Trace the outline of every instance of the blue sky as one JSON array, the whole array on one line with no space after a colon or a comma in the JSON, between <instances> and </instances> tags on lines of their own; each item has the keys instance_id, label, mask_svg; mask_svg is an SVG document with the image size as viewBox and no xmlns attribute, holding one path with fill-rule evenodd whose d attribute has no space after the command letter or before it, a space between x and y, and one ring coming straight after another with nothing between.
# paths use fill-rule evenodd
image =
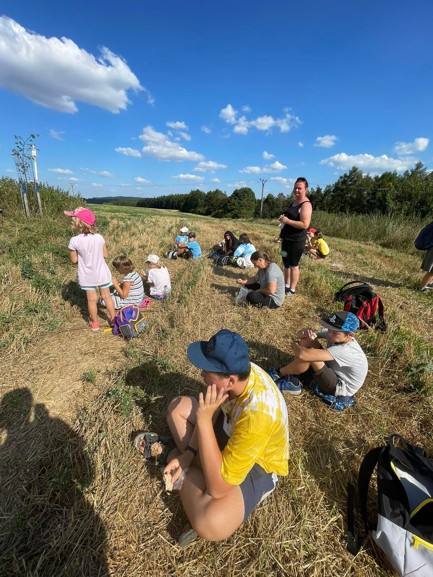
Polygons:
<instances>
[{"instance_id":1,"label":"blue sky","mask_svg":"<svg viewBox=\"0 0 433 577\"><path fill-rule=\"evenodd\" d=\"M236 187L250 186L260 198L261 179L265 179L265 194L289 193L297 176L305 176L312 187L329 185L355 164L365 173L378 174L388 170L404 171L420 161L433 170L432 134L433 130L433 0L341 0L292 2L288 0L230 0L207 1L145 0L91 0L22 2L3 0L0 9L0 176L17 177L12 156L14 137L37 133L39 180L87 197L123 195L145 197L219 188L230 195Z\"/></svg>"}]
</instances>

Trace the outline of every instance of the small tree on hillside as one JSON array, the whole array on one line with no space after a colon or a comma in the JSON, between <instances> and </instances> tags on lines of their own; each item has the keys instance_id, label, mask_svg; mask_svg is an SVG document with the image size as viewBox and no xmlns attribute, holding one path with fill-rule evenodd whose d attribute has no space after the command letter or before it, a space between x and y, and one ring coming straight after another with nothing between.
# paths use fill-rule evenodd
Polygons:
<instances>
[{"instance_id":1,"label":"small tree on hillside","mask_svg":"<svg viewBox=\"0 0 433 577\"><path fill-rule=\"evenodd\" d=\"M235 190L229 198L227 204L227 211L226 216L229 216L233 218L253 218L256 206L256 198L254 193L251 188L243 187Z\"/></svg>"}]
</instances>

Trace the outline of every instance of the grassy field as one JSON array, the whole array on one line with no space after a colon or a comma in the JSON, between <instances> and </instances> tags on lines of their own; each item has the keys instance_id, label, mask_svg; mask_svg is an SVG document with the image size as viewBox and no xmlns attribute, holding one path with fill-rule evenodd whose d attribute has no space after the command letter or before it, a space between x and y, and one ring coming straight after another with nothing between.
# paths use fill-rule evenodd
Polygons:
<instances>
[{"instance_id":1,"label":"grassy field","mask_svg":"<svg viewBox=\"0 0 433 577\"><path fill-rule=\"evenodd\" d=\"M276 311L234 307L235 279L248 273L231 268L215 268L210 261L168 261L174 292L167 303L154 303L146 313L150 327L141 338L127 342L106 332L93 333L87 328L86 306L68 258L67 243L71 233L67 217L28 221L4 218L0 225L1 264L0 341L3 364L1 373L0 444L0 576L51 577L185 577L214 575L228 577L336 576L379 577L393 574L371 542L354 558L345 549L346 486L355 477L363 455L393 432L422 445L433 455L432 295L414 291L421 276L419 253L404 248L401 241L417 231L391 226L382 232L382 242L357 241L341 230L351 231L350 221L319 218L311 224L324 228L332 253L325 262L303 261L298 294ZM364 331L358 337L369 358L369 373L355 407L339 415L305 392L299 397L287 398L291 439L290 472L270 499L228 540L217 544L198 540L183 551L175 543L186 521L178 497L164 494L158 470L146 466L131 447L131 436L139 429L166 432L164 414L169 398L179 394L197 395L201 387L199 372L187 361L185 350L190 341L208 338L222 327L239 332L250 346L252 360L265 368L284 364L290 357L291 338L301 326L317 326L319 317L343 306L332 301L334 292L347 281L356 279L371 283L384 300L389 328L387 332ZM140 271L148 252L165 253L180 226L185 225L196 232L205 254L227 229L248 234L257 248L266 249L277 260L277 223L225 221L174 212L97 205L98 224L112 257L122 252L131 257ZM365 222L367 232L376 224ZM108 326L102 311L101 326Z\"/></svg>"}]
</instances>

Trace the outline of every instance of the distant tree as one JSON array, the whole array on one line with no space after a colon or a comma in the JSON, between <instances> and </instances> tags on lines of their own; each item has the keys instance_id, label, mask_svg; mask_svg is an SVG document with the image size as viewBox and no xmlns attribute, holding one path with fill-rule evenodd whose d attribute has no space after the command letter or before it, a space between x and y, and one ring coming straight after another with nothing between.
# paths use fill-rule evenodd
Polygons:
<instances>
[{"instance_id":1,"label":"distant tree","mask_svg":"<svg viewBox=\"0 0 433 577\"><path fill-rule=\"evenodd\" d=\"M232 218L251 218L254 216L256 205L256 198L254 193L250 187L243 187L235 190L229 198L227 204L227 209L226 216L230 216Z\"/></svg>"},{"instance_id":2,"label":"distant tree","mask_svg":"<svg viewBox=\"0 0 433 577\"><path fill-rule=\"evenodd\" d=\"M185 212L199 214L204 214L205 212L206 194L202 191L197 189L190 192L186 197L183 204L182 209Z\"/></svg>"},{"instance_id":3,"label":"distant tree","mask_svg":"<svg viewBox=\"0 0 433 577\"><path fill-rule=\"evenodd\" d=\"M204 214L215 217L220 217L224 216L226 207L228 200L227 194L218 189L214 189L216 190L210 191L206 194L205 205L205 212Z\"/></svg>"}]
</instances>

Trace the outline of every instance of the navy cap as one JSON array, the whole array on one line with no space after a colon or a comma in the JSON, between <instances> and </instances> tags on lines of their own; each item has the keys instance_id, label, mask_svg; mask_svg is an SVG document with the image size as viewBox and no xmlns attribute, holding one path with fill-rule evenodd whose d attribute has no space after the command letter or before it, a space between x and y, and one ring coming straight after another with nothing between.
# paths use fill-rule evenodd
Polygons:
<instances>
[{"instance_id":1,"label":"navy cap","mask_svg":"<svg viewBox=\"0 0 433 577\"><path fill-rule=\"evenodd\" d=\"M240 335L226 329L222 329L207 341L198 341L190 344L187 349L187 355L192 364L198 368L205 371L228 374L241 374L249 370L250 364L248 345Z\"/></svg>"},{"instance_id":2,"label":"navy cap","mask_svg":"<svg viewBox=\"0 0 433 577\"><path fill-rule=\"evenodd\" d=\"M327 329L332 330L344 332L353 333L359 328L359 320L357 316L350 312L342 311L334 313L330 316L324 318L319 321L322 326Z\"/></svg>"}]
</instances>

